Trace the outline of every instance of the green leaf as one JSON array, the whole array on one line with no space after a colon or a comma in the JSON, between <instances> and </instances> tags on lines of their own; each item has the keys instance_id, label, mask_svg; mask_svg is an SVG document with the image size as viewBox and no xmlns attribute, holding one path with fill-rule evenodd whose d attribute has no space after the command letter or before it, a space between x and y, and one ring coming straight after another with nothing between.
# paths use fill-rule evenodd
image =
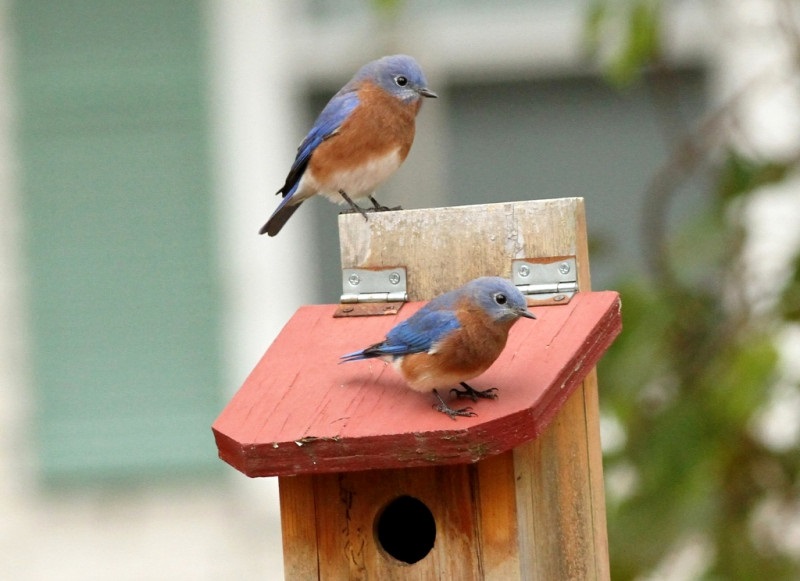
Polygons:
<instances>
[{"instance_id":1,"label":"green leaf","mask_svg":"<svg viewBox=\"0 0 800 581\"><path fill-rule=\"evenodd\" d=\"M371 3L377 12L386 16L392 16L398 13L404 2L404 0L371 0Z\"/></svg>"},{"instance_id":2,"label":"green leaf","mask_svg":"<svg viewBox=\"0 0 800 581\"><path fill-rule=\"evenodd\" d=\"M660 58L661 49L660 18L660 2L656 0L639 0L630 7L627 20L626 38L619 53L609 66L607 73L610 81L615 85L622 86L628 85L639 76L646 65L656 63Z\"/></svg>"},{"instance_id":3,"label":"green leaf","mask_svg":"<svg viewBox=\"0 0 800 581\"><path fill-rule=\"evenodd\" d=\"M602 31L602 26L608 15L608 8L607 3L603 0L594 0L589 6L587 10L585 22L585 40L588 50L593 53L597 51L601 43Z\"/></svg>"},{"instance_id":4,"label":"green leaf","mask_svg":"<svg viewBox=\"0 0 800 581\"><path fill-rule=\"evenodd\" d=\"M785 178L791 166L785 163L773 162L761 162L750 159L734 151L730 151L727 156L720 171L717 188L717 196L720 201L726 202L732 199L749 193L763 186L781 181Z\"/></svg>"},{"instance_id":5,"label":"green leaf","mask_svg":"<svg viewBox=\"0 0 800 581\"><path fill-rule=\"evenodd\" d=\"M791 266L792 273L786 286L782 294L780 309L784 318L789 321L794 322L800 322L800 252L795 257Z\"/></svg>"}]
</instances>

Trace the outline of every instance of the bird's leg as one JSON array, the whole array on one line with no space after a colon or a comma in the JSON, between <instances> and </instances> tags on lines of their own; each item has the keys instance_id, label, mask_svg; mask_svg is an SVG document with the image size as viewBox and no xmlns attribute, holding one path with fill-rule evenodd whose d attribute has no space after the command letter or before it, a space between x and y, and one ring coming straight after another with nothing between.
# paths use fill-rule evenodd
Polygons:
<instances>
[{"instance_id":1,"label":"bird's leg","mask_svg":"<svg viewBox=\"0 0 800 581\"><path fill-rule=\"evenodd\" d=\"M353 202L353 200L349 197L345 191L340 189L339 192L345 201L349 204L351 208L350 212L358 212L363 216L365 220L369 220L368 219L366 212L363 208Z\"/></svg>"},{"instance_id":2,"label":"bird's leg","mask_svg":"<svg viewBox=\"0 0 800 581\"><path fill-rule=\"evenodd\" d=\"M380 205L374 197L372 195L368 196L374 207L374 211L378 212L381 211L391 211L402 210L402 206L398 206L391 208L386 206Z\"/></svg>"},{"instance_id":3,"label":"bird's leg","mask_svg":"<svg viewBox=\"0 0 800 581\"><path fill-rule=\"evenodd\" d=\"M461 390L456 388L450 389L451 393L455 395L456 398L470 398L473 402L477 402L478 398L493 399L497 399L497 388L489 388L485 390L477 390L473 388L465 382L460 382L460 384L465 389Z\"/></svg>"},{"instance_id":4,"label":"bird's leg","mask_svg":"<svg viewBox=\"0 0 800 581\"><path fill-rule=\"evenodd\" d=\"M437 399L438 399L439 403L434 405L434 409L447 415L455 421L457 416L468 417L472 417L478 415L469 407L454 409L447 405L436 389L431 390Z\"/></svg>"}]
</instances>

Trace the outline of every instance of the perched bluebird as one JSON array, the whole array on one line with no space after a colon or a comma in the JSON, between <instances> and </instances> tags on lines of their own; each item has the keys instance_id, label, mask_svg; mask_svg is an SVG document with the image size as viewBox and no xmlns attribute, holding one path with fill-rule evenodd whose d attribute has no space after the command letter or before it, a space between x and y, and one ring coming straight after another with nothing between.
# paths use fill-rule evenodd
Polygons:
<instances>
[{"instance_id":1,"label":"perched bluebird","mask_svg":"<svg viewBox=\"0 0 800 581\"><path fill-rule=\"evenodd\" d=\"M259 233L275 236L304 200L320 193L335 202L346 203L367 218L364 210L352 200L368 197L376 210L386 210L373 197L374 190L398 169L409 153L415 135L415 121L423 97L438 97L427 86L427 81L417 62L409 55L393 55L365 64L347 84L334 95L322 111L298 149L296 157L283 186L276 194L282 194L284 198Z\"/></svg>"},{"instance_id":2,"label":"perched bluebird","mask_svg":"<svg viewBox=\"0 0 800 581\"><path fill-rule=\"evenodd\" d=\"M496 388L479 391L468 385L465 381L484 373L499 356L505 346L510 328L521 317L536 318L527 308L525 297L510 281L497 277L483 277L475 279L455 290L436 297L413 315L392 328L383 341L341 357L342 362L379 357L392 363L412 389L419 391L432 390L438 401L436 409L451 417L475 415L469 407L454 410L445 403L435 388L458 383L465 389L450 389L458 397L468 397L475 401L479 398L496 398Z\"/></svg>"}]
</instances>

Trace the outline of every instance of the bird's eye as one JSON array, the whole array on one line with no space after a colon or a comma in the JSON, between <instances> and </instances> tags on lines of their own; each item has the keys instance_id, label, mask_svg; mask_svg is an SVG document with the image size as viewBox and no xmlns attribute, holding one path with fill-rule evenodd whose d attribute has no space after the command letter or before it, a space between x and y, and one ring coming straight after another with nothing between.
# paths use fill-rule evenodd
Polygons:
<instances>
[{"instance_id":1,"label":"bird's eye","mask_svg":"<svg viewBox=\"0 0 800 581\"><path fill-rule=\"evenodd\" d=\"M394 78L395 83L399 86L402 87L406 86L408 84L408 80L405 76L399 75Z\"/></svg>"},{"instance_id":2,"label":"bird's eye","mask_svg":"<svg viewBox=\"0 0 800 581\"><path fill-rule=\"evenodd\" d=\"M497 293L494 297L495 302L500 305L503 305L507 303L507 298L505 294L501 293Z\"/></svg>"}]
</instances>

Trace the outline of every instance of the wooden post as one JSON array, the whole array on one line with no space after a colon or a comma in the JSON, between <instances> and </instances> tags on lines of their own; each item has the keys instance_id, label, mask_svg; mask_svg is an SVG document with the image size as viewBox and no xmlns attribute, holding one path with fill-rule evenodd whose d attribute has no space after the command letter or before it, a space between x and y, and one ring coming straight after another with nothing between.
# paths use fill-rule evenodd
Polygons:
<instances>
[{"instance_id":1,"label":"wooden post","mask_svg":"<svg viewBox=\"0 0 800 581\"><path fill-rule=\"evenodd\" d=\"M285 555L286 579L479 579L514 580L609 579L609 573L596 376L591 372L539 437L501 454L470 464L332 474L281 476L280 483L284 545L293 549ZM576 256L579 291L590 291L589 264L583 199L563 199L370 214L367 222L358 214L340 215L342 268L407 267L410 301L427 300L481 275L511 276L511 259ZM384 502L400 492L419 498L437 517L437 545L431 557L413 565L386 558L378 543L372 542L375 531L357 527L330 527L326 523L372 523L372 515L356 515L357 510L379 510ZM317 523L300 522L306 512L291 508L315 506Z\"/></svg>"}]
</instances>

